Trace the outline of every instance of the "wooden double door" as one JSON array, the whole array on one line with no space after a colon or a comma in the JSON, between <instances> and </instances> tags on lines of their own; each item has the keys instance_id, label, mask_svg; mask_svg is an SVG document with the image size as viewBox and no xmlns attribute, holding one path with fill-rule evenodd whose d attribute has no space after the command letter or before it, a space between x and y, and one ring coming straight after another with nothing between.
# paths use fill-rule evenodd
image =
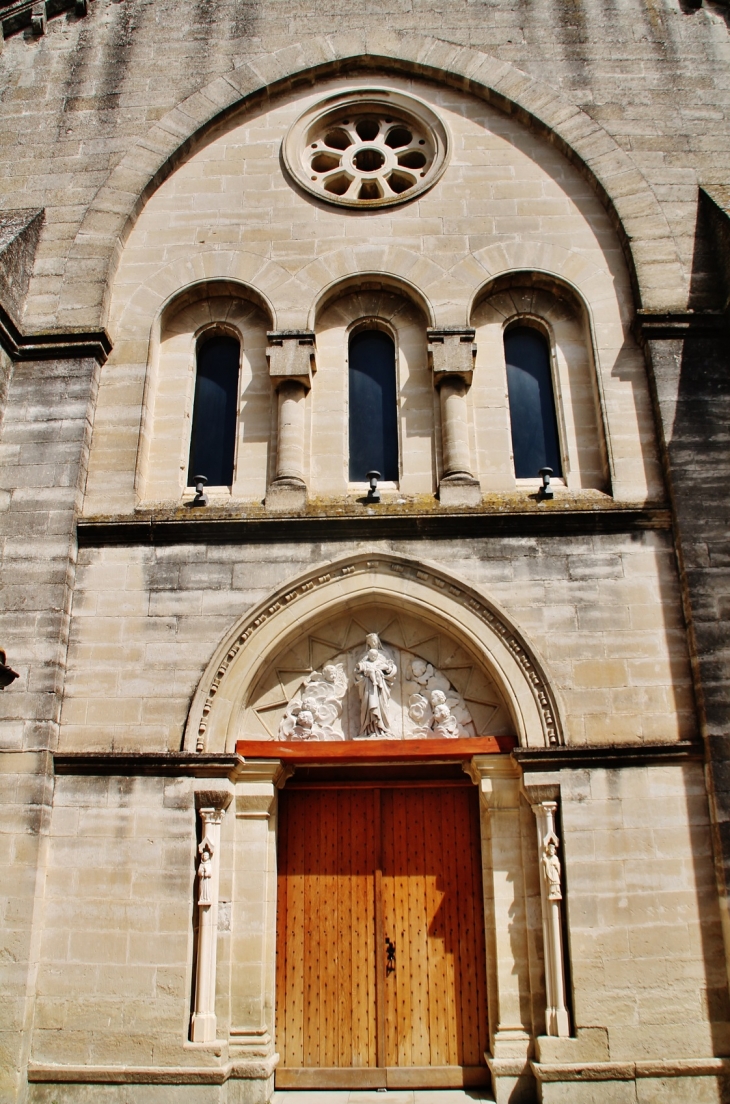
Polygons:
<instances>
[{"instance_id":1,"label":"wooden double door","mask_svg":"<svg viewBox=\"0 0 730 1104\"><path fill-rule=\"evenodd\" d=\"M275 1083L281 1088L430 1087L473 1085L489 1082L483 1055L487 1046L486 975L478 803L474 786L444 783L289 786L280 795L277 951L276 1042L280 1057Z\"/></svg>"}]
</instances>

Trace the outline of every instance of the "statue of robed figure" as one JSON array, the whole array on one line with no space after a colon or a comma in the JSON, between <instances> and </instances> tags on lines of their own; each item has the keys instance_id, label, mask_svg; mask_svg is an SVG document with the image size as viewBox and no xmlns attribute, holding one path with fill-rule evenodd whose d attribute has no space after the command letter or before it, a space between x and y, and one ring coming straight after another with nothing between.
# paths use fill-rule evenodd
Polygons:
<instances>
[{"instance_id":1,"label":"statue of robed figure","mask_svg":"<svg viewBox=\"0 0 730 1104\"><path fill-rule=\"evenodd\" d=\"M382 650L378 635L373 633L366 636L367 651L355 667L354 678L359 690L361 701L361 719L359 737L382 738L392 737L388 712L388 706L391 694L391 686L397 675L397 666Z\"/></svg>"}]
</instances>

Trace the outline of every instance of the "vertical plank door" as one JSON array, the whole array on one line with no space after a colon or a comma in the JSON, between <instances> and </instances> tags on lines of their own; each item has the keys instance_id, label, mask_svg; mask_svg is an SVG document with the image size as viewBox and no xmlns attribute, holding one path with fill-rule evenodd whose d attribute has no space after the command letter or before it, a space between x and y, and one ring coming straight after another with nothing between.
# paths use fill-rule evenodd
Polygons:
<instances>
[{"instance_id":1,"label":"vertical plank door","mask_svg":"<svg viewBox=\"0 0 730 1104\"><path fill-rule=\"evenodd\" d=\"M384 1081L377 1071L375 944L375 873L379 860L379 792L371 789L340 790L328 788L285 791L280 801L276 1009L276 1036L282 1074L277 1074L277 1083L309 1088L325 1085L377 1087Z\"/></svg>"},{"instance_id":2,"label":"vertical plank door","mask_svg":"<svg viewBox=\"0 0 730 1104\"><path fill-rule=\"evenodd\" d=\"M485 950L478 810L474 788L443 785L437 787L413 786L386 789L382 794L382 907L384 936L395 945L395 958L384 979L385 1021L385 1063L389 1069L388 1084L396 1087L421 1083L417 1068L430 1067L433 1080L441 1084L478 1083L484 1080L484 1053L488 1045Z\"/></svg>"},{"instance_id":3,"label":"vertical plank door","mask_svg":"<svg viewBox=\"0 0 730 1104\"><path fill-rule=\"evenodd\" d=\"M487 1045L486 978L478 804L473 787L445 784L291 788L280 796L276 1032L280 1061L275 1080L280 1088L432 1087L479 1084L488 1079L483 1055ZM389 959L387 944L396 952Z\"/></svg>"}]
</instances>

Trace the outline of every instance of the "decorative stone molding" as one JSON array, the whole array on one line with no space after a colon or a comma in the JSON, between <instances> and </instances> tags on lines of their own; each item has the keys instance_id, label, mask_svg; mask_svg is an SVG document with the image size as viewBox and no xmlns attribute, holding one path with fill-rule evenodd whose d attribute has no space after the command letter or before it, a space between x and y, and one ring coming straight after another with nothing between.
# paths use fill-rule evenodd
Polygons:
<instances>
[{"instance_id":1,"label":"decorative stone molding","mask_svg":"<svg viewBox=\"0 0 730 1104\"><path fill-rule=\"evenodd\" d=\"M281 632L303 616L311 617L341 603L346 593L396 593L405 606L421 592L420 601L443 619L453 610L453 623L462 629L474 619L472 648L484 650L488 645L494 668L499 651L500 679L515 710L520 742L558 747L563 741L556 699L535 653L500 609L472 588L456 581L436 566L380 553L364 552L305 573L296 584L278 588L265 601L240 620L216 652L200 682L188 717L184 746L202 753L209 748L209 735L214 709L219 706L218 740L234 746L238 737L232 694L240 710L240 697L254 683L268 650L277 645ZM227 684L244 648L248 656L245 689L229 689ZM533 711L540 735L531 728L526 716Z\"/></svg>"},{"instance_id":2,"label":"decorative stone molding","mask_svg":"<svg viewBox=\"0 0 730 1104\"><path fill-rule=\"evenodd\" d=\"M190 1039L196 1043L212 1043L216 1038L215 991L216 969L216 946L218 922L218 895L220 871L220 839L222 818L233 797L233 786L229 783L217 787L195 789L195 802L201 822L201 841L198 846L197 895L198 922L197 963L194 1010L191 1020Z\"/></svg>"},{"instance_id":3,"label":"decorative stone molding","mask_svg":"<svg viewBox=\"0 0 730 1104\"><path fill-rule=\"evenodd\" d=\"M303 509L308 498L304 474L305 400L316 368L315 357L315 338L312 332L283 331L267 333L269 344L267 351L270 375L277 392L278 412L277 463L275 479L267 490L266 507L280 513Z\"/></svg>"},{"instance_id":4,"label":"decorative stone molding","mask_svg":"<svg viewBox=\"0 0 730 1104\"><path fill-rule=\"evenodd\" d=\"M321 200L338 205L369 210L391 206L413 199L434 185L446 167L449 145L448 133L443 123L431 108L411 95L389 89L356 88L327 98L309 108L289 129L282 146L283 162L290 176L298 185Z\"/></svg>"}]
</instances>

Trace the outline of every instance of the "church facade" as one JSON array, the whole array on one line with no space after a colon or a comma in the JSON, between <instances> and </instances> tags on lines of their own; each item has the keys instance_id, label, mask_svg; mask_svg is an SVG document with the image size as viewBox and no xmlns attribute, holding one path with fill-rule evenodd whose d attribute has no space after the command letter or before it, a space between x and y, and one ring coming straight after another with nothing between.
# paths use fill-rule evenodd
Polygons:
<instances>
[{"instance_id":1,"label":"church facade","mask_svg":"<svg viewBox=\"0 0 730 1104\"><path fill-rule=\"evenodd\" d=\"M722 0L539 0L535 4L412 0L307 5L298 0L0 0L0 371L1 680L0 1100L15 1103L267 1104L274 1090L475 1088L502 1104L718 1104L730 1094L729 750L728 307L730 300L730 12Z\"/></svg>"}]
</instances>

